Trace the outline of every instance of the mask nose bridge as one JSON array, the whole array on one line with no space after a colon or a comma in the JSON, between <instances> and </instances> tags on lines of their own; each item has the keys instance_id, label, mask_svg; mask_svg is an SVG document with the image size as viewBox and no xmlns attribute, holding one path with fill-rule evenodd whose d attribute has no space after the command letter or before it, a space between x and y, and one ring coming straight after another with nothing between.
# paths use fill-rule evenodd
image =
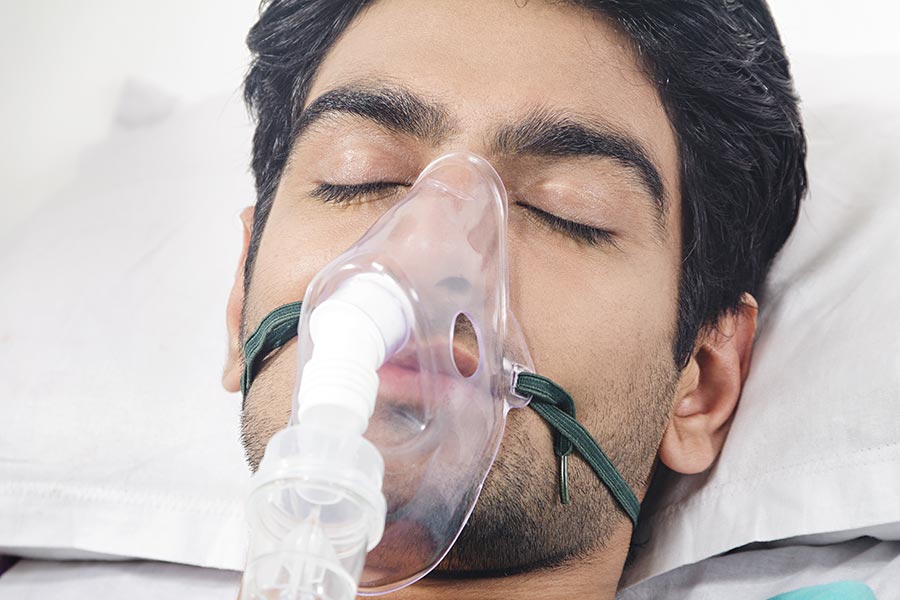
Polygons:
<instances>
[{"instance_id":1,"label":"mask nose bridge","mask_svg":"<svg viewBox=\"0 0 900 600\"><path fill-rule=\"evenodd\" d=\"M499 193L505 199L505 188L498 174L491 164L485 159L468 151L460 150L447 154L435 161L420 174L413 187L427 180L437 184L448 193L463 199L473 199L479 197L488 197L494 193Z\"/></svg>"},{"instance_id":2,"label":"mask nose bridge","mask_svg":"<svg viewBox=\"0 0 900 600\"><path fill-rule=\"evenodd\" d=\"M408 220L405 224L404 253L427 270L430 265L425 257L453 256L460 274L470 272L474 266L481 270L482 257L486 245L490 245L492 236L491 230L497 227L484 217L494 213L492 188L494 184L478 169L479 165L463 152L450 155L430 169L426 170L413 186L405 216ZM458 273L450 273L451 278Z\"/></svg>"},{"instance_id":3,"label":"mask nose bridge","mask_svg":"<svg viewBox=\"0 0 900 600\"><path fill-rule=\"evenodd\" d=\"M473 199L474 192L477 188L479 175L470 161L455 160L451 156L423 174L419 181L424 184L428 183L463 201Z\"/></svg>"}]
</instances>

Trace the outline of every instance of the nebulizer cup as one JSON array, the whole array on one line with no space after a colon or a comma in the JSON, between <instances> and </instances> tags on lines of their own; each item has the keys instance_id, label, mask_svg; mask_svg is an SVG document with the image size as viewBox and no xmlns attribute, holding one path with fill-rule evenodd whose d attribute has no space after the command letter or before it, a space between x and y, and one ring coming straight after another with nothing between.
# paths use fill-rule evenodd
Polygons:
<instances>
[{"instance_id":1,"label":"nebulizer cup","mask_svg":"<svg viewBox=\"0 0 900 600\"><path fill-rule=\"evenodd\" d=\"M507 199L501 180L488 162L468 152L455 152L436 159L421 174L404 199L387 211L356 244L327 266L313 280L305 293L298 331L298 377L289 425L271 439L255 477L248 505L251 539L243 590L249 598L341 599L393 591L420 579L440 562L460 534L477 500L502 438L507 412L528 402L514 393L516 373L533 368L522 335L508 307L508 276L506 246Z\"/></svg>"}]
</instances>

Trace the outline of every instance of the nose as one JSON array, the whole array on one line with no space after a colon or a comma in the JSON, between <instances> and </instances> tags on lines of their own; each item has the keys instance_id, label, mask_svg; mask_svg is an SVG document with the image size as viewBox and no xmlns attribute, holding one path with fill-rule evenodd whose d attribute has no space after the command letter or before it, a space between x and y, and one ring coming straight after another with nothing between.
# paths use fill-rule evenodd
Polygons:
<instances>
[{"instance_id":1,"label":"nose","mask_svg":"<svg viewBox=\"0 0 900 600\"><path fill-rule=\"evenodd\" d=\"M420 174L417 183L428 179L448 192L462 199L472 199L499 194L505 198L505 190L502 182L498 174L488 161L474 154L464 151L455 151L447 154L433 162L427 169Z\"/></svg>"}]
</instances>

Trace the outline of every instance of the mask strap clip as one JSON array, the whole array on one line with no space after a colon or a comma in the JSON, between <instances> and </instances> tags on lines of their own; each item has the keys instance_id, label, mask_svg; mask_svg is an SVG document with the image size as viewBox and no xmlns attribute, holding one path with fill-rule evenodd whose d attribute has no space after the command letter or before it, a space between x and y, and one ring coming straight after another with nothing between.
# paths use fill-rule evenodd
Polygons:
<instances>
[{"instance_id":1,"label":"mask strap clip","mask_svg":"<svg viewBox=\"0 0 900 600\"><path fill-rule=\"evenodd\" d=\"M532 397L529 406L539 414L553 430L555 452L560 458L560 491L562 504L567 504L569 500L567 465L567 458L574 447L597 475L632 522L636 525L640 507L639 502L627 483L587 430L576 420L574 402L566 391L548 378L530 372L520 372L516 378L515 390L518 395Z\"/></svg>"}]
</instances>

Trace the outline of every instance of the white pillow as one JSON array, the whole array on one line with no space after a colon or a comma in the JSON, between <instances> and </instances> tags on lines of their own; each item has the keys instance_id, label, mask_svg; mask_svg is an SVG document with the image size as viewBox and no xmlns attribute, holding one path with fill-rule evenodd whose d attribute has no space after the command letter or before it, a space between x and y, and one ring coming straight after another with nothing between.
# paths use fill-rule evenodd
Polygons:
<instances>
[{"instance_id":1,"label":"white pillow","mask_svg":"<svg viewBox=\"0 0 900 600\"><path fill-rule=\"evenodd\" d=\"M900 92L898 83L885 75L893 70L893 61L871 59L840 60L819 56L793 57L809 143L810 196L806 198L797 227L772 271L765 294L751 370L722 455L710 471L695 476L677 477L669 472L661 495L644 507L638 540L647 543L623 579L625 586L752 542L792 538L790 543L831 543L861 535L900 540Z\"/></svg>"},{"instance_id":2,"label":"white pillow","mask_svg":"<svg viewBox=\"0 0 900 600\"><path fill-rule=\"evenodd\" d=\"M84 153L75 178L19 231L0 245L0 432L0 553L79 558L84 552L155 559L226 568L242 569L245 531L242 509L247 472L239 441L240 397L226 394L218 383L226 347L224 307L240 251L239 209L255 200L248 168L250 125L238 93L178 111L155 102L159 95L146 87L130 86L123 97L118 121L107 140Z\"/></svg>"}]
</instances>

